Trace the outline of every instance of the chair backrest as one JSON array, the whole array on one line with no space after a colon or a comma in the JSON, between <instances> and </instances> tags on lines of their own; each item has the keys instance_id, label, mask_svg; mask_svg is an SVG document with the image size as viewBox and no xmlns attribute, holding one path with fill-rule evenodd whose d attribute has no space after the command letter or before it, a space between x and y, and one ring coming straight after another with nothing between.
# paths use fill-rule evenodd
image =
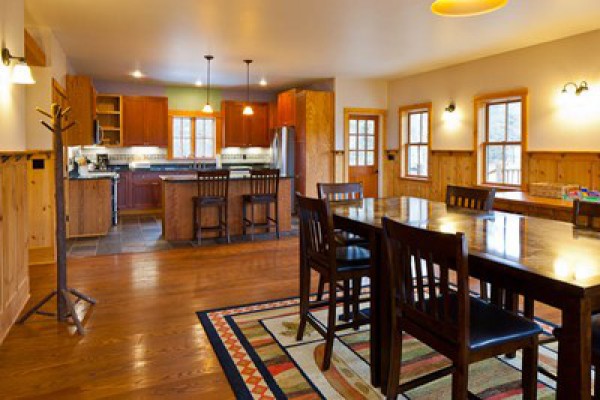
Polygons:
<instances>
[{"instance_id":1,"label":"chair backrest","mask_svg":"<svg viewBox=\"0 0 600 400\"><path fill-rule=\"evenodd\" d=\"M250 194L255 195L271 195L276 197L278 193L280 173L279 169L259 169L250 171L250 178L251 190Z\"/></svg>"},{"instance_id":2,"label":"chair backrest","mask_svg":"<svg viewBox=\"0 0 600 400\"><path fill-rule=\"evenodd\" d=\"M335 269L335 246L332 215L330 211L328 203L324 200L306 197L297 192L296 194L297 206L297 213L299 221L299 226L301 261L315 262L325 267L332 266L332 273Z\"/></svg>"},{"instance_id":3,"label":"chair backrest","mask_svg":"<svg viewBox=\"0 0 600 400\"><path fill-rule=\"evenodd\" d=\"M446 194L446 203L448 206L452 206L477 210L486 211L492 211L495 197L495 189L465 187L449 185L448 184Z\"/></svg>"},{"instance_id":4,"label":"chair backrest","mask_svg":"<svg viewBox=\"0 0 600 400\"><path fill-rule=\"evenodd\" d=\"M197 197L205 197L228 198L228 191L230 174L230 170L199 170L197 173Z\"/></svg>"},{"instance_id":5,"label":"chair backrest","mask_svg":"<svg viewBox=\"0 0 600 400\"><path fill-rule=\"evenodd\" d=\"M583 228L596 230L600 230L600 203L595 203L583 201L576 199L573 204L573 212L572 221L574 226L579 228Z\"/></svg>"},{"instance_id":6,"label":"chair backrest","mask_svg":"<svg viewBox=\"0 0 600 400\"><path fill-rule=\"evenodd\" d=\"M401 315L403 323L418 327L418 331L425 331L429 335L460 346L469 344L469 311L468 252L464 233L449 234L422 229L403 224L384 217L383 222L384 239L389 263L392 293L392 303L397 315ZM450 287L449 276L450 269L456 271L456 290ZM414 332L407 329L409 333L416 336Z\"/></svg>"},{"instance_id":7,"label":"chair backrest","mask_svg":"<svg viewBox=\"0 0 600 400\"><path fill-rule=\"evenodd\" d=\"M361 183L318 183L317 186L318 195L320 199L325 199L329 201L334 201L359 200L363 199L363 187Z\"/></svg>"}]
</instances>

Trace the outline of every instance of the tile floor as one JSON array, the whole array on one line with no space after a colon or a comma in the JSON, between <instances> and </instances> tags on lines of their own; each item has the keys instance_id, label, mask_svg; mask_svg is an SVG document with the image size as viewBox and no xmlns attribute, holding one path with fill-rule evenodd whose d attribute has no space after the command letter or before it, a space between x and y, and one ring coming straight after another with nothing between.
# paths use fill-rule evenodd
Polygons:
<instances>
[{"instance_id":1,"label":"tile floor","mask_svg":"<svg viewBox=\"0 0 600 400\"><path fill-rule=\"evenodd\" d=\"M170 242L162 239L162 226L159 216L144 215L142 216L129 216L121 217L117 226L112 227L107 236L96 238L81 238L68 240L67 253L69 257L86 257L100 255L156 251L176 248L197 247L197 243L193 241L186 241ZM202 246L226 243L225 239L203 239ZM274 232L270 234L255 234L255 240L271 240L275 238ZM297 235L297 218L292 218L292 231L282 236ZM248 241L249 237L231 237L232 242Z\"/></svg>"}]
</instances>

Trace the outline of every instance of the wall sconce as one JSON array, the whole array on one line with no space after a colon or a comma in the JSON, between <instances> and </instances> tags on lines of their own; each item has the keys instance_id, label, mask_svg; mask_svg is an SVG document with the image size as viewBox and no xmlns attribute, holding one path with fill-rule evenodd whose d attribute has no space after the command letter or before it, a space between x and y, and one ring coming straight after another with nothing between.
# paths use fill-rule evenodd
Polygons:
<instances>
[{"instance_id":1,"label":"wall sconce","mask_svg":"<svg viewBox=\"0 0 600 400\"><path fill-rule=\"evenodd\" d=\"M10 66L12 60L17 60L17 63L14 65L11 79L13 83L18 84L35 84L35 81L32 76L30 67L26 63L25 57L19 57L13 56L7 48L3 48L1 53L2 61L5 66Z\"/></svg>"},{"instance_id":2,"label":"wall sconce","mask_svg":"<svg viewBox=\"0 0 600 400\"><path fill-rule=\"evenodd\" d=\"M574 88L574 92L570 92L578 96L585 91L588 91L589 89L588 83L586 81L582 81L578 86L575 82L569 82L565 84L562 90L563 95L564 94L568 94L569 92L568 88L572 86Z\"/></svg>"},{"instance_id":3,"label":"wall sconce","mask_svg":"<svg viewBox=\"0 0 600 400\"><path fill-rule=\"evenodd\" d=\"M455 111L456 110L456 106L454 102L453 101L445 108L445 112L447 113L451 113Z\"/></svg>"}]
</instances>

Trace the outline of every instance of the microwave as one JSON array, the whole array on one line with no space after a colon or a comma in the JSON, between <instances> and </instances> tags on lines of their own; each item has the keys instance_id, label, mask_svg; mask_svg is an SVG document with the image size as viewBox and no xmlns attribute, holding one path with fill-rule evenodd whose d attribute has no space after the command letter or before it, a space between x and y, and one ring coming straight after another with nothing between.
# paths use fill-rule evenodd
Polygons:
<instances>
[{"instance_id":1,"label":"microwave","mask_svg":"<svg viewBox=\"0 0 600 400\"><path fill-rule=\"evenodd\" d=\"M98 120L96 119L93 124L93 136L92 138L93 144L99 145L102 144L103 136L103 130Z\"/></svg>"}]
</instances>

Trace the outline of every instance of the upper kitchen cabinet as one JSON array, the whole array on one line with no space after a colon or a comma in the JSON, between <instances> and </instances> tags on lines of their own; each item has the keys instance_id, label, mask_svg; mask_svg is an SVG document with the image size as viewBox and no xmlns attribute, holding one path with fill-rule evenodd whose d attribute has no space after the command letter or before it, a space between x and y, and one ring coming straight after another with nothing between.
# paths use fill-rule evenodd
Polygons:
<instances>
[{"instance_id":1,"label":"upper kitchen cabinet","mask_svg":"<svg viewBox=\"0 0 600 400\"><path fill-rule=\"evenodd\" d=\"M152 146L167 147L168 143L168 99L165 97L123 96L123 146Z\"/></svg>"},{"instance_id":2,"label":"upper kitchen cabinet","mask_svg":"<svg viewBox=\"0 0 600 400\"><path fill-rule=\"evenodd\" d=\"M277 109L278 113L277 120L278 126L296 126L296 99L297 89L290 89L290 90L283 92L278 95L277 104Z\"/></svg>"},{"instance_id":3,"label":"upper kitchen cabinet","mask_svg":"<svg viewBox=\"0 0 600 400\"><path fill-rule=\"evenodd\" d=\"M255 114L249 116L243 115L243 109L246 103L229 101L222 102L223 124L223 147L270 147L269 111L269 103L250 103Z\"/></svg>"},{"instance_id":4,"label":"upper kitchen cabinet","mask_svg":"<svg viewBox=\"0 0 600 400\"><path fill-rule=\"evenodd\" d=\"M69 146L82 145L92 145L94 141L93 137L94 123L96 116L96 93L91 78L83 76L76 76L68 75L66 78L66 87L67 95L71 109L69 120L75 121L77 124L66 133L65 144Z\"/></svg>"}]
</instances>

